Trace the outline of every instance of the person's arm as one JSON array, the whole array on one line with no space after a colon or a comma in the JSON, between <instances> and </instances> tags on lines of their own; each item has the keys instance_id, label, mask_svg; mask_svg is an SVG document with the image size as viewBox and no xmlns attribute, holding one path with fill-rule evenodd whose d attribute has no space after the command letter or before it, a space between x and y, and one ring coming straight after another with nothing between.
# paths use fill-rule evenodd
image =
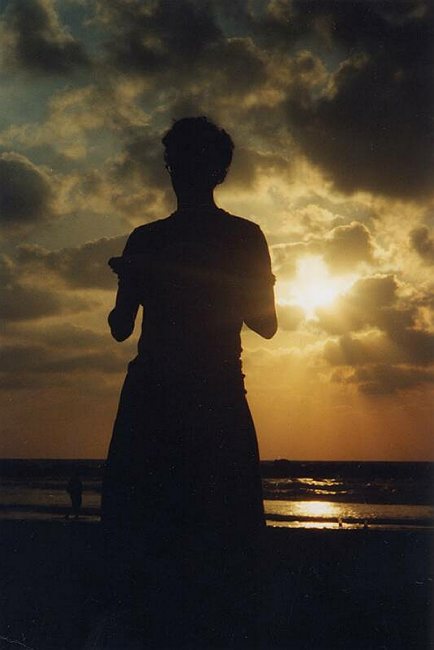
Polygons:
<instances>
[{"instance_id":1,"label":"person's arm","mask_svg":"<svg viewBox=\"0 0 434 650\"><path fill-rule=\"evenodd\" d=\"M140 298L137 283L135 284L131 265L129 267L128 255L134 252L134 231L129 237L121 258L110 258L109 264L114 272L118 275L118 287L115 305L108 317L108 321L113 338L119 342L126 340L132 333L134 329L135 320L140 303Z\"/></svg>"},{"instance_id":2,"label":"person's arm","mask_svg":"<svg viewBox=\"0 0 434 650\"><path fill-rule=\"evenodd\" d=\"M252 330L267 339L271 339L276 332L278 326L275 306L274 293L274 288L275 278L272 272L270 256L266 239L258 226L252 244L252 248L249 257L249 261L251 268L248 272L247 293L245 301L245 310L244 323Z\"/></svg>"}]
</instances>

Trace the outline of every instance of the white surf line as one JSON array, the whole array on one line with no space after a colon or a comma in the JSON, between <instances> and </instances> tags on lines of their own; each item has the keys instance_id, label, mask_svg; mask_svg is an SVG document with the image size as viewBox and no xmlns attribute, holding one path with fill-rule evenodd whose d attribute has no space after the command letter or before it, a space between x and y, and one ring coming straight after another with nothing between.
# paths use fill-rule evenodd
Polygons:
<instances>
[{"instance_id":1,"label":"white surf line","mask_svg":"<svg viewBox=\"0 0 434 650\"><path fill-rule=\"evenodd\" d=\"M0 635L0 640L4 641L12 645L18 645L25 648L29 650L35 650L35 649L17 640L11 639L7 637L3 636Z\"/></svg>"}]
</instances>

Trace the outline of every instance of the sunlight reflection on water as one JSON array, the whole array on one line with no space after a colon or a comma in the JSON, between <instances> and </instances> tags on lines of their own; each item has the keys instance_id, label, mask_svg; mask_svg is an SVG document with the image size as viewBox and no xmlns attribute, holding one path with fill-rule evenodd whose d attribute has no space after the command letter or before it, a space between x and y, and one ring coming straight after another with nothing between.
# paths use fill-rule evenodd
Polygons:
<instances>
[{"instance_id":1,"label":"sunlight reflection on water","mask_svg":"<svg viewBox=\"0 0 434 650\"><path fill-rule=\"evenodd\" d=\"M312 486L336 486L342 484L337 480L333 478L328 479L306 478L297 478L298 483L307 485Z\"/></svg>"},{"instance_id":2,"label":"sunlight reflection on water","mask_svg":"<svg viewBox=\"0 0 434 650\"><path fill-rule=\"evenodd\" d=\"M337 502L309 500L289 501L265 500L264 505L268 525L291 527L319 528L354 527L396 525L407 526L416 525L426 527L434 527L434 510L433 506L416 505L341 503Z\"/></svg>"}]
</instances>

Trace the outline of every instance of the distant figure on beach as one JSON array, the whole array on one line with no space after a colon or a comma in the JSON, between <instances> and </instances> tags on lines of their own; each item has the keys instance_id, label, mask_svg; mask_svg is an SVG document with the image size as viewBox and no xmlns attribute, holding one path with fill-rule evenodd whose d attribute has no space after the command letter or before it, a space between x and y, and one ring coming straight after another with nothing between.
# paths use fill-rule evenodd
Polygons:
<instances>
[{"instance_id":1,"label":"distant figure on beach","mask_svg":"<svg viewBox=\"0 0 434 650\"><path fill-rule=\"evenodd\" d=\"M79 516L82 503L82 494L83 488L82 483L78 475L74 474L69 481L67 487L67 491L70 497L71 503L71 509L75 519L77 519ZM69 512L66 516L66 518L69 518Z\"/></svg>"},{"instance_id":2,"label":"distant figure on beach","mask_svg":"<svg viewBox=\"0 0 434 650\"><path fill-rule=\"evenodd\" d=\"M240 548L239 558L247 556L244 550L265 527L257 439L246 396L241 363L241 329L243 324L268 340L277 330L272 271L267 243L259 225L218 208L212 195L216 186L224 181L232 159L233 145L230 135L203 116L177 120L163 138L165 164L177 198L177 210L168 217L140 226L131 233L122 256L108 261L119 280L115 306L108 318L112 336L122 342L132 334L138 309L143 305L143 320L137 355L130 363L122 391L107 460L102 493L102 522L110 540L118 539L123 561L141 534L149 548L173 548L194 538L193 570L211 558L211 549L227 550L220 573L228 574L231 562L238 566L231 549ZM234 611L233 603L224 605Z\"/></svg>"}]
</instances>

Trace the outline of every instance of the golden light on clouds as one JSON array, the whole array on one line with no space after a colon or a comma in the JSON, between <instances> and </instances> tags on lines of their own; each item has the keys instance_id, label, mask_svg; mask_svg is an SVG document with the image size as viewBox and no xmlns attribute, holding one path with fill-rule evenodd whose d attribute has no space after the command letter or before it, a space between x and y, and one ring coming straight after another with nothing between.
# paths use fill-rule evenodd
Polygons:
<instances>
[{"instance_id":1,"label":"golden light on clouds","mask_svg":"<svg viewBox=\"0 0 434 650\"><path fill-rule=\"evenodd\" d=\"M291 304L302 308L307 320L316 319L316 308L330 306L338 297L348 291L358 277L354 274L346 275L331 275L327 266L320 256L307 256L298 260L296 274L293 280L278 282L276 290L278 302L283 305Z\"/></svg>"}]
</instances>

